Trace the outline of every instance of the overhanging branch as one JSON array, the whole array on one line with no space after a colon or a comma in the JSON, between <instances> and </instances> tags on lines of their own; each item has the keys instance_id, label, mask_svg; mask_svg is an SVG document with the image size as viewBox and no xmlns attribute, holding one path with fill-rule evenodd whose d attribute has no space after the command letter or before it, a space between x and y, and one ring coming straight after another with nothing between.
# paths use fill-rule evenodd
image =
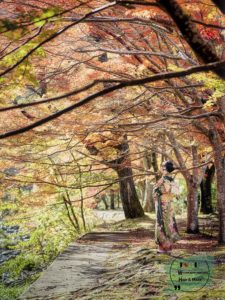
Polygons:
<instances>
[{"instance_id":1,"label":"overhanging branch","mask_svg":"<svg viewBox=\"0 0 225 300\"><path fill-rule=\"evenodd\" d=\"M0 135L0 140L5 138L23 133L40 126L49 122L59 117L64 114L72 111L77 108L82 106L99 97L104 96L114 91L119 90L123 88L135 86L163 80L185 76L195 73L200 72L207 72L216 69L220 67L225 67L225 61L220 61L222 62L217 62L195 67L192 67L185 70L174 72L166 72L140 79L126 81L118 80L108 80L108 82L118 83L112 86L111 86L84 98L80 101L57 112L27 126L11 131L4 133ZM17 106L12 107L4 108L4 110L8 110L20 108ZM38 105L34 103L27 105L28 106ZM61 99L66 97L61 96L60 100ZM92 86L96 85L93 82ZM45 102L46 103L48 99L46 99Z\"/></svg>"},{"instance_id":2,"label":"overhanging branch","mask_svg":"<svg viewBox=\"0 0 225 300\"><path fill-rule=\"evenodd\" d=\"M26 60L29 57L38 49L44 45L51 41L60 35L65 32L72 27L80 23L87 18L97 13L104 11L104 10L116 5L117 3L117 1L113 1L112 3L107 4L95 9L84 15L81 18L66 26L62 29L54 33L44 40L37 45L32 49L13 65L2 72L0 73L0 77L1 77L7 74L13 70Z\"/></svg>"},{"instance_id":3,"label":"overhanging branch","mask_svg":"<svg viewBox=\"0 0 225 300\"><path fill-rule=\"evenodd\" d=\"M216 62L220 60L217 54L212 46L202 38L197 28L190 17L183 9L181 5L175 0L156 0L164 8L174 21L185 39L193 50L194 50L196 55L199 59L205 63ZM224 66L214 70L216 74L220 76L223 79L225 79L225 70ZM216 2L221 2L219 1L213 1Z\"/></svg>"}]
</instances>

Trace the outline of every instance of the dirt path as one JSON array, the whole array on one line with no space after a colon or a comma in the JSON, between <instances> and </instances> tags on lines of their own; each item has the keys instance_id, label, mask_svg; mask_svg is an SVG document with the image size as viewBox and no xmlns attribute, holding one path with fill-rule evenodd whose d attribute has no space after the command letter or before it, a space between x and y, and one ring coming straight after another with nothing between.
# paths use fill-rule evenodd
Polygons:
<instances>
[{"instance_id":1,"label":"dirt path","mask_svg":"<svg viewBox=\"0 0 225 300\"><path fill-rule=\"evenodd\" d=\"M177 219L182 239L177 243L171 256L162 254L157 254L154 239L154 219L147 217L139 220L119 221L113 224L105 224L98 228L98 231L90 233L85 235L74 243L63 253L52 264L21 298L22 299L89 300L137 300L160 299L192 299L190 292L175 292L168 271L171 264L176 258L199 256L210 257L214 263L211 267L210 280L207 286L195 292L195 299L224 299L225 289L225 281L224 277L225 265L225 247L218 246L216 238L208 238L200 234L196 235L189 235L185 233L185 224L183 219Z\"/></svg>"},{"instance_id":2,"label":"dirt path","mask_svg":"<svg viewBox=\"0 0 225 300\"><path fill-rule=\"evenodd\" d=\"M27 291L21 297L21 299L51 299L62 295L65 297L70 294L79 290L88 288L98 286L100 276L104 274L107 270L105 267L107 261L117 256L121 249L127 248L127 244L131 243L136 239L140 242L149 238L148 232L142 233L142 237L139 236L137 232L121 231L123 232L94 232L87 234L72 244L60 255L56 259L41 276L37 281L33 283Z\"/></svg>"}]
</instances>

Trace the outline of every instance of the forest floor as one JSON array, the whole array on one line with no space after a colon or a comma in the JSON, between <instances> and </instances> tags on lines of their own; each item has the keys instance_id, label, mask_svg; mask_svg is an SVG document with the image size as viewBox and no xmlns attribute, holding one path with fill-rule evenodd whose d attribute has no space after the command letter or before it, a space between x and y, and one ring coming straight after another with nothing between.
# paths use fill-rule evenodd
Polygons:
<instances>
[{"instance_id":1,"label":"forest floor","mask_svg":"<svg viewBox=\"0 0 225 300\"><path fill-rule=\"evenodd\" d=\"M225 246L218 245L216 236L211 236L200 234L186 234L185 217L177 216L177 221L181 238L174 246L172 254L157 254L154 239L154 215L149 214L143 218L132 220L120 220L113 223L105 222L96 228L94 232L88 233L69 246L69 248L58 257L41 276L23 295L20 299L71 300L121 300L176 299L225 299ZM178 276L178 271L187 271L182 274Z\"/></svg>"}]
</instances>

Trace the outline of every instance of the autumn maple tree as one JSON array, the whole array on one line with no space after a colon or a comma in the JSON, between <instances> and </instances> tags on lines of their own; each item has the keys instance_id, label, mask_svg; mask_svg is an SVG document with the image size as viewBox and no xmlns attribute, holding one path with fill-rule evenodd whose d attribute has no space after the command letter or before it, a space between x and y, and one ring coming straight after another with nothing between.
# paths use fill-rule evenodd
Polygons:
<instances>
[{"instance_id":1,"label":"autumn maple tree","mask_svg":"<svg viewBox=\"0 0 225 300\"><path fill-rule=\"evenodd\" d=\"M52 1L45 2L27 1L23 4L19 1L1 3L4 14L1 17L1 62L0 66L1 98L1 136L3 148L9 144L20 143L24 138L37 144L41 137L49 140L49 144L56 142L58 137L64 134L66 147L61 150L68 154L72 142L74 152L79 151L86 157L90 166L96 162L112 174L113 180L105 184L119 184L122 203L127 219L144 215L137 192L137 177L145 181L145 200L151 185L150 175L154 181L159 175L159 165L163 159L171 158L175 161L186 182L188 194L187 231L193 233L198 232L198 192L206 167L215 166L217 193L217 207L219 214L219 242L225 243L225 175L224 136L225 114L224 79L224 34L225 30L224 7L221 1L204 1L193 5L193 1L124 1ZM144 161L143 170L137 162ZM50 145L46 145L45 151L50 151Z\"/></svg>"}]
</instances>

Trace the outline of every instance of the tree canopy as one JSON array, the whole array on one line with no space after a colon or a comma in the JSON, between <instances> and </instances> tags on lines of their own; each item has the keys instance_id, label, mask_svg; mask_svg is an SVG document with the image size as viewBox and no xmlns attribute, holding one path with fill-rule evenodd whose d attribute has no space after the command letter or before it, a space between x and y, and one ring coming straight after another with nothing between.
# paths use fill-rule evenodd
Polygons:
<instances>
[{"instance_id":1,"label":"tree canopy","mask_svg":"<svg viewBox=\"0 0 225 300\"><path fill-rule=\"evenodd\" d=\"M0 58L0 110L1 118L0 127L2 176L2 186L9 186L12 181L4 170L15 165L19 172L13 177L13 181L33 183L43 187L37 193L37 199L44 193L55 193L62 189L78 191L76 195L78 201L90 198L111 186L117 189L120 183L121 196L127 209L127 217L143 216L143 211L134 185L149 178L154 181L159 174L158 169L162 160L169 159L174 160L187 185L188 193L188 218L187 231L198 232L198 221L197 192L207 166L215 165L217 188L217 206L220 221L219 242L225 242L225 137L224 133L225 113L224 81L225 75L225 55L224 51L225 33L224 1L163 0L149 1L128 1L124 0L110 1L18 1L1 1L0 25L1 41ZM123 183L126 178L127 194L122 193L126 189ZM151 157L149 165L142 162ZM128 196L130 188L132 196Z\"/></svg>"}]
</instances>

